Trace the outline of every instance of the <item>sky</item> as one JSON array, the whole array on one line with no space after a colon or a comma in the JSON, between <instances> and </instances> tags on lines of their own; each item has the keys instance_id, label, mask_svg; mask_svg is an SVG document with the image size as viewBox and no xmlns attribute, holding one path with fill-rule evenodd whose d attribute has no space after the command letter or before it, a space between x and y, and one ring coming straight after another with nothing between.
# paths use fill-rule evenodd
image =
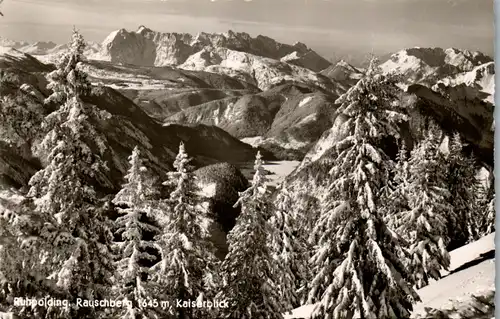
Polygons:
<instances>
[{"instance_id":1,"label":"sky","mask_svg":"<svg viewBox=\"0 0 500 319\"><path fill-rule=\"evenodd\" d=\"M492 56L494 52L494 19L493 0L4 0L0 8L5 17L0 17L0 37L21 41L52 41L58 43L67 43L74 24L88 40L100 42L111 32L118 29L136 30L141 24L156 31L169 32L224 32L229 30L246 32L253 36L261 34L286 43L303 42L327 58L367 55L371 52L378 54L392 53L408 47L453 47L481 51Z\"/></svg>"}]
</instances>

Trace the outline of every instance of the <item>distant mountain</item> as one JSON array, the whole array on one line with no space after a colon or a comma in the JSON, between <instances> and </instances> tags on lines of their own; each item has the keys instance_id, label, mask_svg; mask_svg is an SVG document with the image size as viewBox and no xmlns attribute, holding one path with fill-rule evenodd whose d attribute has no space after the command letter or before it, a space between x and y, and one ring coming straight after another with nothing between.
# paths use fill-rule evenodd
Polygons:
<instances>
[{"instance_id":1,"label":"distant mountain","mask_svg":"<svg viewBox=\"0 0 500 319\"><path fill-rule=\"evenodd\" d=\"M32 44L28 44L17 49L19 49L19 50L33 55L37 55L46 54L54 49L58 46L56 43L50 41L48 42L36 42Z\"/></svg>"},{"instance_id":2,"label":"distant mountain","mask_svg":"<svg viewBox=\"0 0 500 319\"><path fill-rule=\"evenodd\" d=\"M334 80L339 83L345 84L351 86L355 84L363 75L363 71L353 66L344 60L341 60L335 64L331 65L319 73L323 75Z\"/></svg>"},{"instance_id":3,"label":"distant mountain","mask_svg":"<svg viewBox=\"0 0 500 319\"><path fill-rule=\"evenodd\" d=\"M83 66L94 84L112 87L128 97L150 116L159 123L200 124L218 126L238 138L261 137L262 147L276 153L280 158L301 159L308 149L328 127L335 111L332 102L340 95L311 84L306 84L289 81L262 91L251 83L223 74L201 71L192 71L171 67L140 67L132 65L117 65L110 62L90 61Z\"/></svg>"},{"instance_id":4,"label":"distant mountain","mask_svg":"<svg viewBox=\"0 0 500 319\"><path fill-rule=\"evenodd\" d=\"M331 63L319 55L319 54L312 50L308 49L309 50L302 54L297 51L295 51L281 58L280 61L285 62L292 64L309 69L313 71L318 72L327 68L331 65Z\"/></svg>"},{"instance_id":5,"label":"distant mountain","mask_svg":"<svg viewBox=\"0 0 500 319\"><path fill-rule=\"evenodd\" d=\"M104 85L118 91L130 99L158 124L169 126L173 124L193 125L199 124L216 126L249 144L262 147L276 154L279 158L301 160L326 131L330 130L337 116L335 100L363 76L365 70L355 67L343 59L332 65L301 42L293 45L283 44L264 36L252 37L245 33L200 33L194 36L186 33L166 33L156 32L142 26L137 30L131 32L121 29L111 33L102 44L89 44L86 54L90 60L84 67L94 85ZM384 74L392 73L400 78L404 89L416 84L424 85L440 96L456 95L455 100L461 97L493 103L494 81L494 65L491 58L479 52L455 49L427 48L409 48L393 54L380 65ZM52 62L68 46L42 42L35 44L21 46L15 53L31 52L39 59L46 62ZM38 55L46 49L47 55Z\"/></svg>"},{"instance_id":6,"label":"distant mountain","mask_svg":"<svg viewBox=\"0 0 500 319\"><path fill-rule=\"evenodd\" d=\"M449 86L443 87L437 92L423 85L416 84L408 87L407 92L417 97L414 106L419 115L427 116L432 118L438 122L443 130L450 135L454 132L459 132L467 143L466 150L471 151L481 160L488 165L493 166L494 134L494 127L493 104L484 101L484 96L479 97L472 95L470 87L463 84L455 86Z\"/></svg>"},{"instance_id":7,"label":"distant mountain","mask_svg":"<svg viewBox=\"0 0 500 319\"><path fill-rule=\"evenodd\" d=\"M6 38L0 37L0 45L1 47L5 47L17 49L26 46L30 44L28 42L20 41L14 41Z\"/></svg>"},{"instance_id":8,"label":"distant mountain","mask_svg":"<svg viewBox=\"0 0 500 319\"><path fill-rule=\"evenodd\" d=\"M199 33L195 35L184 33L167 33L157 32L142 26L135 31L130 32L124 29L112 32L102 43L103 56L109 56L109 61L149 66L179 65L183 63L192 55L208 48L216 49L224 48L234 51L243 52L262 57L278 60L285 58L288 63L294 64L317 71L322 68L326 68L330 63L302 43L291 45L280 43L270 38L260 35L254 38L246 33L229 31L225 33Z\"/></svg>"},{"instance_id":9,"label":"distant mountain","mask_svg":"<svg viewBox=\"0 0 500 319\"><path fill-rule=\"evenodd\" d=\"M85 54L89 59L107 61L119 64L129 64L148 67L175 66L183 69L225 74L253 84L264 90L273 85L288 81L293 81L305 83L312 83L334 91L338 90L337 85L328 78L316 73L332 64L302 43L298 42L292 45L284 44L267 37L260 35L254 38L248 34L230 31L223 33L201 33L194 35L183 33L167 33L157 32L142 26L135 31L130 32L124 29L117 30L108 35L101 44L89 43ZM6 43L11 47L16 44L20 51L36 55L42 62L53 63L61 53L67 50L67 45L57 45L51 42L38 42L34 44L20 44Z\"/></svg>"},{"instance_id":10,"label":"distant mountain","mask_svg":"<svg viewBox=\"0 0 500 319\"><path fill-rule=\"evenodd\" d=\"M469 97L473 98L477 97L494 105L495 79L495 69L494 62L488 62L475 67L470 71L456 74L446 77L438 81L432 88L434 91L438 91L442 90L446 87L457 87L461 85L471 88Z\"/></svg>"},{"instance_id":11,"label":"distant mountain","mask_svg":"<svg viewBox=\"0 0 500 319\"><path fill-rule=\"evenodd\" d=\"M476 67L486 63L493 62L492 58L480 52L475 52L453 48L444 49L440 48L424 48L417 47L403 50L392 55L388 60L381 64L381 68L385 74L391 73L399 75L405 84L419 84L431 86L440 80L457 74L471 71Z\"/></svg>"},{"instance_id":12,"label":"distant mountain","mask_svg":"<svg viewBox=\"0 0 500 319\"><path fill-rule=\"evenodd\" d=\"M254 158L257 150L233 137L220 128L198 124L186 126L178 125L162 126L156 122L128 98L109 87L94 87L91 94L83 98L84 102L95 105L108 120L94 123L97 130L105 135L111 151L105 159L110 167L109 178L112 184L118 188L127 165L127 156L137 144L144 149L144 155L154 171L161 175L170 169L180 142L184 142L189 153L194 159L193 165L200 166L221 162L238 163L250 161ZM43 104L43 98L47 97L46 82L42 76L54 68L39 62L29 55L10 49L0 54L0 92L2 96L11 98L23 108L28 108L41 116L47 114L54 106ZM36 170L41 166L38 155L32 154L30 145L37 143L36 133L39 129L34 122L22 124L33 128L29 131L35 135L32 140L22 140L6 132L0 131L3 140L11 141L7 146L9 151L0 153L0 174L4 174L2 180L10 180L17 185L26 185L29 174L23 170L32 167ZM269 159L274 159L266 153L262 153Z\"/></svg>"},{"instance_id":13,"label":"distant mountain","mask_svg":"<svg viewBox=\"0 0 500 319\"><path fill-rule=\"evenodd\" d=\"M237 97L230 97L205 103L185 109L175 114L168 119L169 122L188 123L201 123L209 125L217 125L247 143L273 151L278 157L292 159L300 159L330 125L335 117L336 108L333 103L338 96L308 86L289 83L278 86L258 94L249 94Z\"/></svg>"},{"instance_id":14,"label":"distant mountain","mask_svg":"<svg viewBox=\"0 0 500 319\"><path fill-rule=\"evenodd\" d=\"M17 42L0 37L0 47L5 48L2 50L11 49L15 49L21 52L29 54L34 56L41 61L45 63L53 63L57 61L62 54L68 50L68 44L57 44L51 41L47 42L41 41L33 43L23 42ZM106 58L101 56L100 55L101 45L94 42L87 42L87 46L85 52L85 54L88 58L102 60Z\"/></svg>"},{"instance_id":15,"label":"distant mountain","mask_svg":"<svg viewBox=\"0 0 500 319\"><path fill-rule=\"evenodd\" d=\"M178 66L180 68L190 70L204 71L229 75L239 79L256 85L262 90L266 90L272 86L287 81L296 81L296 82L313 84L334 92L339 92L343 89L339 84L324 76L309 69L301 67L274 59L255 55L245 52L225 48L215 47L217 48L207 47L190 56L185 62Z\"/></svg>"}]
</instances>

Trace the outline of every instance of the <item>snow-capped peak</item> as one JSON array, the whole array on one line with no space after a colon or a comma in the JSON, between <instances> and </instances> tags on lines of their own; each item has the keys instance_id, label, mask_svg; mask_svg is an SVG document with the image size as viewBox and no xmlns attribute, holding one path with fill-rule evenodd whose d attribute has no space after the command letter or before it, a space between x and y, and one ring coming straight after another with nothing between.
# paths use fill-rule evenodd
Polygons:
<instances>
[{"instance_id":1,"label":"snow-capped peak","mask_svg":"<svg viewBox=\"0 0 500 319\"><path fill-rule=\"evenodd\" d=\"M106 46L112 43L119 35L123 35L124 31L125 32L127 31L124 29L120 29L118 30L112 31L104 40L102 43L103 46Z\"/></svg>"},{"instance_id":2,"label":"snow-capped peak","mask_svg":"<svg viewBox=\"0 0 500 319\"><path fill-rule=\"evenodd\" d=\"M293 46L294 47L300 51L307 51L309 50L307 46L303 43L298 41L294 43Z\"/></svg>"},{"instance_id":3,"label":"snow-capped peak","mask_svg":"<svg viewBox=\"0 0 500 319\"><path fill-rule=\"evenodd\" d=\"M342 59L336 63L336 66L344 68L348 70L356 73L360 73L360 70L357 69L353 66L343 59Z\"/></svg>"},{"instance_id":4,"label":"snow-capped peak","mask_svg":"<svg viewBox=\"0 0 500 319\"><path fill-rule=\"evenodd\" d=\"M14 41L6 38L0 37L0 46L3 47L15 48L16 49L20 48L24 46L29 45L29 43L23 41L19 42L20 41Z\"/></svg>"},{"instance_id":5,"label":"snow-capped peak","mask_svg":"<svg viewBox=\"0 0 500 319\"><path fill-rule=\"evenodd\" d=\"M446 77L465 72L469 72L479 65L493 61L491 58L479 52L473 52L466 50L461 50L454 48L443 49L441 48L425 48L415 47L402 50L393 54L388 61L381 64L382 71L386 74L390 73L394 73L402 76L407 84L416 84L433 85L438 81Z\"/></svg>"},{"instance_id":6,"label":"snow-capped peak","mask_svg":"<svg viewBox=\"0 0 500 319\"><path fill-rule=\"evenodd\" d=\"M152 32L152 30L148 28L143 25L141 25L135 32L139 34L147 32Z\"/></svg>"}]
</instances>

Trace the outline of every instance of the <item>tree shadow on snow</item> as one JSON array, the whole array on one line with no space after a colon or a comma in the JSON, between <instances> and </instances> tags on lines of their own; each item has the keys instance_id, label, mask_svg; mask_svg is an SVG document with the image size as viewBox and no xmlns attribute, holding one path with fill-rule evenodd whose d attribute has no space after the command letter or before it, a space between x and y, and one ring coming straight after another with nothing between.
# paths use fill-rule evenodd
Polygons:
<instances>
[{"instance_id":1,"label":"tree shadow on snow","mask_svg":"<svg viewBox=\"0 0 500 319\"><path fill-rule=\"evenodd\" d=\"M465 263L452 271L448 274L448 276L458 272L477 265L487 260L494 259L495 257L495 251L494 249L484 253L480 254L480 256L475 259Z\"/></svg>"}]
</instances>

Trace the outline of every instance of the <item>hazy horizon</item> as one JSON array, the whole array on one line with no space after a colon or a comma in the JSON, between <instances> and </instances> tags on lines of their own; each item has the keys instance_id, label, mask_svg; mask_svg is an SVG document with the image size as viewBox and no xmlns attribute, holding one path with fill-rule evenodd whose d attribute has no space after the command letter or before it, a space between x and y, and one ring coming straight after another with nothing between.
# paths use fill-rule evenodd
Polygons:
<instances>
[{"instance_id":1,"label":"hazy horizon","mask_svg":"<svg viewBox=\"0 0 500 319\"><path fill-rule=\"evenodd\" d=\"M111 32L118 29L136 30L141 24L156 31L169 32L225 32L230 30L249 33L253 36L260 34L268 36L285 43L302 42L314 49L327 58L351 55L358 57L371 51L381 55L410 47L452 47L480 51L491 56L494 52L494 13L492 0L279 0L80 0L5 0L0 9L5 16L0 18L0 36L17 41L52 41L60 44L68 42L73 24L80 30L87 40L101 42Z\"/></svg>"}]
</instances>

